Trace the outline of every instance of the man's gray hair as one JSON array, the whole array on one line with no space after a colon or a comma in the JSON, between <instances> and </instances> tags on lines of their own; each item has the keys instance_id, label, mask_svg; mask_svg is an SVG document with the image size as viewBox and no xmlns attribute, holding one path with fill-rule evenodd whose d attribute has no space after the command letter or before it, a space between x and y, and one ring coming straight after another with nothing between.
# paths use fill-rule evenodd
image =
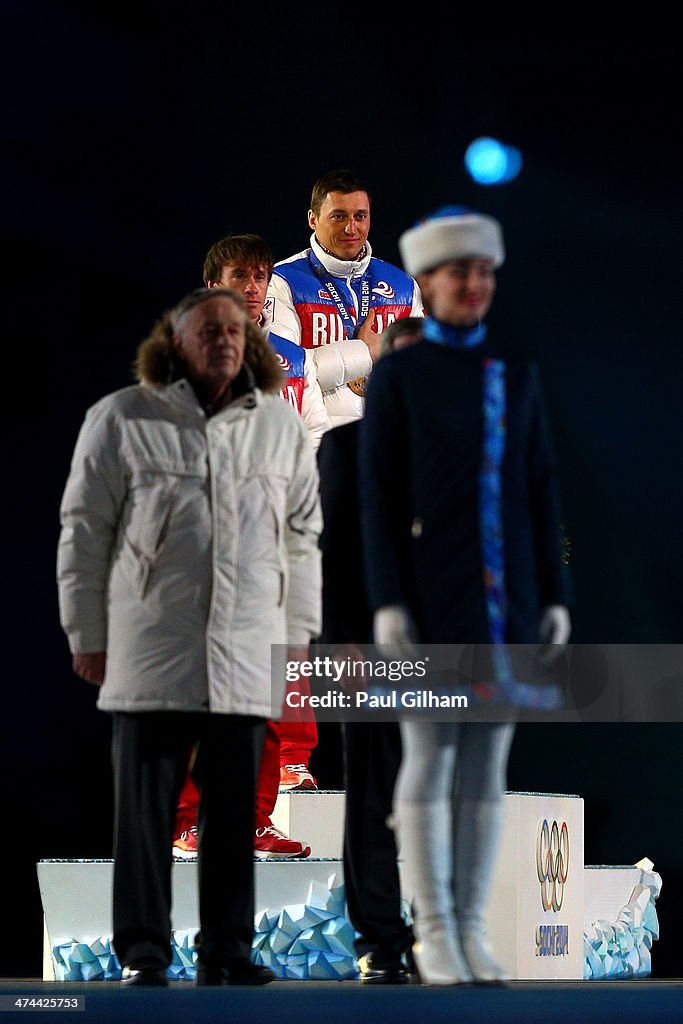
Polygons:
<instances>
[{"instance_id":1,"label":"man's gray hair","mask_svg":"<svg viewBox=\"0 0 683 1024\"><path fill-rule=\"evenodd\" d=\"M231 299L243 311L246 320L246 309L243 296L238 292L232 289L224 287L212 288L202 287L196 289L189 293L171 310L170 319L172 328L175 333L181 321L192 309L209 299L219 297L225 297Z\"/></svg>"}]
</instances>

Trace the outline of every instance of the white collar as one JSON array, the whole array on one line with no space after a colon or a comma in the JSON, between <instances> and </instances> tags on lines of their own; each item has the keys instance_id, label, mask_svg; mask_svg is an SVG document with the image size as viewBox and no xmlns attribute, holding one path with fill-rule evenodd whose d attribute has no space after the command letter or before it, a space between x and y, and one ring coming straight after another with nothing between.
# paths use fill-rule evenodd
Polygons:
<instances>
[{"instance_id":1,"label":"white collar","mask_svg":"<svg viewBox=\"0 0 683 1024\"><path fill-rule=\"evenodd\" d=\"M322 247L313 232L311 236L311 247L314 253L328 272L336 277L351 279L362 276L368 268L372 254L372 250L369 242L365 241L366 253L362 260L342 260L328 254Z\"/></svg>"}]
</instances>

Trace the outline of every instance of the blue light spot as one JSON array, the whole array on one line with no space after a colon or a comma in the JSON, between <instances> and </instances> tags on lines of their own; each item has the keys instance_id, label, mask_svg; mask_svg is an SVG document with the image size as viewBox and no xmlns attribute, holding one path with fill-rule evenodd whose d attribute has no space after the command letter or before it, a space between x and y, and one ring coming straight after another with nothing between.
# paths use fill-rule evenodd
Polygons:
<instances>
[{"instance_id":1,"label":"blue light spot","mask_svg":"<svg viewBox=\"0 0 683 1024\"><path fill-rule=\"evenodd\" d=\"M519 150L511 146L505 145L492 137L481 137L474 140L467 148L464 160L467 171L476 183L487 185L500 184L512 180L520 171L522 164L522 158Z\"/></svg>"}]
</instances>

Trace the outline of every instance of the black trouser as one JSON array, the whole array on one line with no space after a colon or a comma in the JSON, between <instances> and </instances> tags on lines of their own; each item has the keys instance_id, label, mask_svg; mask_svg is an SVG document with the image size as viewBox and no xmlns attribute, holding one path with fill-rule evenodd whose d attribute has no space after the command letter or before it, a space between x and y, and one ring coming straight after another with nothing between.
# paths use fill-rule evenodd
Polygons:
<instances>
[{"instance_id":1,"label":"black trouser","mask_svg":"<svg viewBox=\"0 0 683 1024\"><path fill-rule=\"evenodd\" d=\"M257 774L263 747L265 719L250 716L172 712L117 713L113 715L112 746L115 804L114 836L113 945L122 967L167 967L171 962L171 884L173 832L178 799L186 774L192 749L196 745L193 775L201 795L198 817L199 843L198 867L200 932L197 937L198 955L203 963L222 967L230 957L250 957L254 922L254 814ZM239 784L235 786L235 764L240 766Z\"/></svg>"},{"instance_id":2,"label":"black trouser","mask_svg":"<svg viewBox=\"0 0 683 1024\"><path fill-rule=\"evenodd\" d=\"M359 934L355 944L358 957L375 950L388 958L397 958L412 945L412 933L400 914L401 900L395 833L385 822L392 811L394 787L401 760L401 740L398 722L364 723L343 724L346 803L344 840L344 878L349 920Z\"/></svg>"}]
</instances>

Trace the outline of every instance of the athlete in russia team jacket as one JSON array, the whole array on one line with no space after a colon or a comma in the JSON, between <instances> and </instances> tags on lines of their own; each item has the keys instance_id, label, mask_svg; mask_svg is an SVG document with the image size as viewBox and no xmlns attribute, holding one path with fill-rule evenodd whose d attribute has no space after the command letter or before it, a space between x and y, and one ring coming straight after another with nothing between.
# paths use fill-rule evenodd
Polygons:
<instances>
[{"instance_id":1,"label":"athlete in russia team jacket","mask_svg":"<svg viewBox=\"0 0 683 1024\"><path fill-rule=\"evenodd\" d=\"M332 171L320 178L313 187L308 220L313 230L309 248L275 265L268 291L272 333L312 351L318 380L323 393L327 412L333 426L361 417L363 413L365 381L377 356L378 336L389 323L405 316L424 316L422 298L416 281L397 267L374 257L367 239L370 225L370 196L366 188L349 171Z\"/></svg>"}]
</instances>

